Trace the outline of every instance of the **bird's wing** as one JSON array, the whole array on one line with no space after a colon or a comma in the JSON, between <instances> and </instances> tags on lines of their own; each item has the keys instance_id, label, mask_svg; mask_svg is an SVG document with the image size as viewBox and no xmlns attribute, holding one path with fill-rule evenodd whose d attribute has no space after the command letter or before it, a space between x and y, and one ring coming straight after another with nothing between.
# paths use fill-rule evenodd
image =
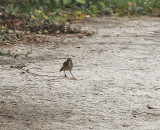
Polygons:
<instances>
[{"instance_id":1,"label":"bird's wing","mask_svg":"<svg viewBox=\"0 0 160 130\"><path fill-rule=\"evenodd\" d=\"M73 68L73 63L72 62L70 63Z\"/></svg>"},{"instance_id":2,"label":"bird's wing","mask_svg":"<svg viewBox=\"0 0 160 130\"><path fill-rule=\"evenodd\" d=\"M61 67L60 71L63 71L65 67L66 65L67 67L67 62L66 60L63 64L62 69Z\"/></svg>"},{"instance_id":3,"label":"bird's wing","mask_svg":"<svg viewBox=\"0 0 160 130\"><path fill-rule=\"evenodd\" d=\"M66 60L63 64L64 69L67 65L68 63Z\"/></svg>"}]
</instances>

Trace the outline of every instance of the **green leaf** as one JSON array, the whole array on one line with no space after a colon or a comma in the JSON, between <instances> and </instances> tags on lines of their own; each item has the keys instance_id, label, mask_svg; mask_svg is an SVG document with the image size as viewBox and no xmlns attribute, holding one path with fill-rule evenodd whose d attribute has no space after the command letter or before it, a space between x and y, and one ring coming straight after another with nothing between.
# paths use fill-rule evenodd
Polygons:
<instances>
[{"instance_id":1,"label":"green leaf","mask_svg":"<svg viewBox=\"0 0 160 130\"><path fill-rule=\"evenodd\" d=\"M14 27L13 32L14 35L16 35L16 27Z\"/></svg>"},{"instance_id":2,"label":"green leaf","mask_svg":"<svg viewBox=\"0 0 160 130\"><path fill-rule=\"evenodd\" d=\"M75 0L78 2L82 4L86 4L86 1L84 0Z\"/></svg>"},{"instance_id":3,"label":"green leaf","mask_svg":"<svg viewBox=\"0 0 160 130\"><path fill-rule=\"evenodd\" d=\"M66 5L71 3L73 1L71 0L63 0L63 4Z\"/></svg>"},{"instance_id":4,"label":"green leaf","mask_svg":"<svg viewBox=\"0 0 160 130\"><path fill-rule=\"evenodd\" d=\"M50 0L44 0L45 5L46 3L49 4L50 2Z\"/></svg>"},{"instance_id":5,"label":"green leaf","mask_svg":"<svg viewBox=\"0 0 160 130\"><path fill-rule=\"evenodd\" d=\"M101 12L96 8L98 7L94 5L93 7L92 5L92 9L93 13L97 14L97 13Z\"/></svg>"},{"instance_id":6,"label":"green leaf","mask_svg":"<svg viewBox=\"0 0 160 130\"><path fill-rule=\"evenodd\" d=\"M55 0L56 6L57 6L61 5L61 1L59 0ZM55 5L54 4L54 6L55 6Z\"/></svg>"}]
</instances>

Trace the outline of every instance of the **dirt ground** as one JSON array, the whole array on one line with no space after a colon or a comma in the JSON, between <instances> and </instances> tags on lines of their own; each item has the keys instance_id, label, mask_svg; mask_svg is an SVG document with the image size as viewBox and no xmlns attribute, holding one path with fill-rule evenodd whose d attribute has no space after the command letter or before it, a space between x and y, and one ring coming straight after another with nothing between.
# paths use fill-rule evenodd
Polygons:
<instances>
[{"instance_id":1,"label":"dirt ground","mask_svg":"<svg viewBox=\"0 0 160 130\"><path fill-rule=\"evenodd\" d=\"M122 130L126 129L141 130L160 130L160 18L145 17L133 18L124 17L120 18L114 17L102 17L100 18L89 18L79 23L75 23L75 26L81 26L83 31L94 31L97 35L89 36L77 36L80 34L65 34L57 36L47 36L51 42L31 45L16 45L10 48L12 51L23 52L32 47L32 53L27 57L23 57L16 59L9 57L4 57L0 56L0 130L86 130L90 129L99 130L119 129ZM72 78L69 72L66 73L68 77L64 77L64 73L59 71L63 63L68 57L72 58L74 66L72 73L76 79ZM7 48L1 48L2 51Z\"/></svg>"}]
</instances>

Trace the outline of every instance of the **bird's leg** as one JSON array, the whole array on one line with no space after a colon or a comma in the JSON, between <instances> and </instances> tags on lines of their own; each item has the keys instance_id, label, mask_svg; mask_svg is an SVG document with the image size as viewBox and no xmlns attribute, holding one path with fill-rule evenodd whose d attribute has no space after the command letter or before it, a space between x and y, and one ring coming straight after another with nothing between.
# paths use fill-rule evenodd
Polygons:
<instances>
[{"instance_id":1,"label":"bird's leg","mask_svg":"<svg viewBox=\"0 0 160 130\"><path fill-rule=\"evenodd\" d=\"M65 77L67 77L65 73L65 70L64 73Z\"/></svg>"},{"instance_id":2,"label":"bird's leg","mask_svg":"<svg viewBox=\"0 0 160 130\"><path fill-rule=\"evenodd\" d=\"M70 70L70 72L71 74L74 79L73 73L72 75L71 71Z\"/></svg>"}]
</instances>

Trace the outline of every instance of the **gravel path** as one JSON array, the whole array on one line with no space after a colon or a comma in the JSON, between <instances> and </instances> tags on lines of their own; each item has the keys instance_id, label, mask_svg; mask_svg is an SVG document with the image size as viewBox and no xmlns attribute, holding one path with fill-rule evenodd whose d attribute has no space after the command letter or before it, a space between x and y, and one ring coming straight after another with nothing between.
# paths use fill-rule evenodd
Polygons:
<instances>
[{"instance_id":1,"label":"gravel path","mask_svg":"<svg viewBox=\"0 0 160 130\"><path fill-rule=\"evenodd\" d=\"M60 35L57 37L47 36L53 42L32 45L32 54L27 57L23 57L20 59L16 59L0 56L0 130L86 130L90 129L99 130L119 129L122 130L127 129L156 130L160 129L160 43L160 19L148 17L134 18L130 18L124 17L120 18L112 17L103 17L101 18L90 18L80 23L76 23L75 26L81 26L83 31L94 31L97 35L89 36L83 36L83 38L79 38L78 34L72 34ZM72 73L76 79L72 78L69 72L67 72L67 79L59 70L64 62L68 57L72 58L74 66ZM17 49L22 51L28 49L28 45L17 45L9 49L13 51ZM17 65L23 65L18 68Z\"/></svg>"}]
</instances>

